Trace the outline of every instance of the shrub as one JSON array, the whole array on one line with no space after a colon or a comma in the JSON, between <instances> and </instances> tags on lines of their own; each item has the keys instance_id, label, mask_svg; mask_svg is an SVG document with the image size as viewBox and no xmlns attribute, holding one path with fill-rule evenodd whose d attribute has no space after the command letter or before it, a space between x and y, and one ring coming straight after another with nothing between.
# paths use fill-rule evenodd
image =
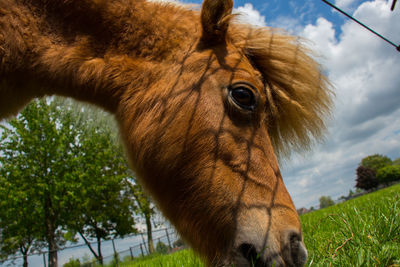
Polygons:
<instances>
[{"instance_id":1,"label":"shrub","mask_svg":"<svg viewBox=\"0 0 400 267\"><path fill-rule=\"evenodd\" d=\"M169 250L169 247L165 244L163 242L159 241L156 246L156 252L160 254L167 254Z\"/></svg>"},{"instance_id":2,"label":"shrub","mask_svg":"<svg viewBox=\"0 0 400 267\"><path fill-rule=\"evenodd\" d=\"M63 267L80 267L81 265L80 260L78 260L80 259L70 258L68 262L63 265Z\"/></svg>"},{"instance_id":3,"label":"shrub","mask_svg":"<svg viewBox=\"0 0 400 267\"><path fill-rule=\"evenodd\" d=\"M335 204L333 200L332 201L331 197L327 196L321 196L319 200L320 202L320 209L321 209L331 206Z\"/></svg>"},{"instance_id":4,"label":"shrub","mask_svg":"<svg viewBox=\"0 0 400 267\"><path fill-rule=\"evenodd\" d=\"M185 244L181 238L180 238L174 242L173 243L173 247L176 247L174 248L185 246Z\"/></svg>"}]
</instances>

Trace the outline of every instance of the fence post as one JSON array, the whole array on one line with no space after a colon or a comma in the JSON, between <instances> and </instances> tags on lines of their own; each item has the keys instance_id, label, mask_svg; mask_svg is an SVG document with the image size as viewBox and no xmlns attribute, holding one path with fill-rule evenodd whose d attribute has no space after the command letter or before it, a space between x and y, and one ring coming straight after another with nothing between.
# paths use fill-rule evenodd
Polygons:
<instances>
[{"instance_id":1,"label":"fence post","mask_svg":"<svg viewBox=\"0 0 400 267\"><path fill-rule=\"evenodd\" d=\"M132 247L130 247L129 250L130 250L131 260L135 259L134 258L132 250Z\"/></svg>"},{"instance_id":2,"label":"fence post","mask_svg":"<svg viewBox=\"0 0 400 267\"><path fill-rule=\"evenodd\" d=\"M143 248L142 249L142 244L140 244L140 248L142 256L144 257Z\"/></svg>"},{"instance_id":3,"label":"fence post","mask_svg":"<svg viewBox=\"0 0 400 267\"><path fill-rule=\"evenodd\" d=\"M46 264L46 260L45 253L43 253L43 257L44 267L48 266Z\"/></svg>"},{"instance_id":4,"label":"fence post","mask_svg":"<svg viewBox=\"0 0 400 267\"><path fill-rule=\"evenodd\" d=\"M118 256L115 246L114 239L112 239L112 243L114 252L114 255L116 266L117 267L119 266L118 261Z\"/></svg>"},{"instance_id":5,"label":"fence post","mask_svg":"<svg viewBox=\"0 0 400 267\"><path fill-rule=\"evenodd\" d=\"M169 235L168 233L168 229L167 228L165 229L168 242L170 249L172 248Z\"/></svg>"}]
</instances>

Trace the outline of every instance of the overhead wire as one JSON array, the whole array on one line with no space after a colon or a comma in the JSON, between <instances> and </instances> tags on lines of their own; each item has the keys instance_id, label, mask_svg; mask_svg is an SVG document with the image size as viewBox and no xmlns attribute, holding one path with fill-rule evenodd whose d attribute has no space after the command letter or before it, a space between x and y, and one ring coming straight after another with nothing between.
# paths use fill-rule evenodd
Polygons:
<instances>
[{"instance_id":1,"label":"overhead wire","mask_svg":"<svg viewBox=\"0 0 400 267\"><path fill-rule=\"evenodd\" d=\"M397 0L393 0L392 6L391 7L391 11L393 11L395 7Z\"/></svg>"},{"instance_id":2,"label":"overhead wire","mask_svg":"<svg viewBox=\"0 0 400 267\"><path fill-rule=\"evenodd\" d=\"M383 36L370 28L361 22L350 15L333 4L326 0L321 0L325 3L336 10L349 18L363 27L371 32L385 41L396 48L397 51L400 52L400 45L397 45L393 42ZM395 1L394 0L393 7L395 3Z\"/></svg>"}]
</instances>

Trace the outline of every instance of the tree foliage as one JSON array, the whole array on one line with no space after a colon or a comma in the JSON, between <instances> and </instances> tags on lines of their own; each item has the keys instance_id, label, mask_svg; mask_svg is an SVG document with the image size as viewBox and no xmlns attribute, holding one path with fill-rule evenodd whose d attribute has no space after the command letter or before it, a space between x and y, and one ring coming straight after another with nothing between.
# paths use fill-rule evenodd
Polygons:
<instances>
[{"instance_id":1,"label":"tree foliage","mask_svg":"<svg viewBox=\"0 0 400 267\"><path fill-rule=\"evenodd\" d=\"M64 241L61 229L69 212L65 207L72 206L69 194L74 191L73 177L70 172L72 168L76 130L73 126L71 113L57 108L58 101L54 101L50 104L43 100L33 102L25 108L19 116L9 122L9 126L3 130L1 141L1 148L2 154L0 160L2 165L0 175L4 178L5 188L8 194L13 195L14 200L7 199L2 206L3 211L0 216L16 220L14 236L26 236L26 232L32 235L29 239L47 242L49 252L49 266L57 266L57 249ZM10 204L15 205L13 210ZM30 220L29 216L35 217Z\"/></svg>"},{"instance_id":2,"label":"tree foliage","mask_svg":"<svg viewBox=\"0 0 400 267\"><path fill-rule=\"evenodd\" d=\"M95 125L96 118L91 115L83 116L76 112L79 108L67 101L56 99L32 101L17 118L10 121L8 126L3 128L0 144L0 215L1 243L0 248L4 255L10 255L37 247L45 241L49 251L49 266L57 266L57 249L66 241L64 237L66 229L90 238L105 239L111 236L121 236L134 231L131 200L127 195L128 191L123 180L126 176L128 168L124 159L121 146L117 144L115 135L108 124Z\"/></svg>"},{"instance_id":3,"label":"tree foliage","mask_svg":"<svg viewBox=\"0 0 400 267\"><path fill-rule=\"evenodd\" d=\"M140 215L145 219L146 229L148 244L148 250L150 254L154 253L155 251L152 233L152 223L151 219L155 212L155 207L152 202L148 195L145 194L142 186L135 181L137 180L133 178L134 176L132 173L131 176L126 178L126 183L130 190L130 194L134 202L134 209L138 211L136 212Z\"/></svg>"},{"instance_id":4,"label":"tree foliage","mask_svg":"<svg viewBox=\"0 0 400 267\"><path fill-rule=\"evenodd\" d=\"M400 165L393 165L391 166L387 166L379 169L377 173L377 178L379 183L388 184L394 181L396 181L400 180Z\"/></svg>"},{"instance_id":5,"label":"tree foliage","mask_svg":"<svg viewBox=\"0 0 400 267\"><path fill-rule=\"evenodd\" d=\"M374 154L366 157L361 160L360 166L362 166L373 170L376 172L381 168L391 165L392 163L391 159L386 156L378 154Z\"/></svg>"},{"instance_id":6,"label":"tree foliage","mask_svg":"<svg viewBox=\"0 0 400 267\"><path fill-rule=\"evenodd\" d=\"M132 213L136 210L132 210L132 202L124 178L131 173L126 162L121 144L117 140L116 128L109 115L99 111L93 111L91 112L85 112L85 115L76 115L77 117L83 116L84 123L79 136L79 150L76 156L78 160L75 167L76 177L80 177L78 184L81 189L78 195L78 199L73 210L75 214L68 223L67 226L70 231L79 233L89 247L89 248L101 265L103 262L103 258L101 250L101 240L106 240L113 237L123 236L138 231L134 227L135 222ZM97 242L97 253L92 247L89 241L90 238L94 238Z\"/></svg>"},{"instance_id":7,"label":"tree foliage","mask_svg":"<svg viewBox=\"0 0 400 267\"><path fill-rule=\"evenodd\" d=\"M363 166L359 166L356 171L357 175L356 182L356 188L358 188L366 190L370 190L378 186L378 180L376 176L376 171L372 169Z\"/></svg>"},{"instance_id":8,"label":"tree foliage","mask_svg":"<svg viewBox=\"0 0 400 267\"><path fill-rule=\"evenodd\" d=\"M400 158L396 158L398 159L393 160L392 165L400 165Z\"/></svg>"},{"instance_id":9,"label":"tree foliage","mask_svg":"<svg viewBox=\"0 0 400 267\"><path fill-rule=\"evenodd\" d=\"M321 209L324 208L331 206L335 204L333 200L332 200L330 196L321 196L319 200L320 204L320 207Z\"/></svg>"}]
</instances>

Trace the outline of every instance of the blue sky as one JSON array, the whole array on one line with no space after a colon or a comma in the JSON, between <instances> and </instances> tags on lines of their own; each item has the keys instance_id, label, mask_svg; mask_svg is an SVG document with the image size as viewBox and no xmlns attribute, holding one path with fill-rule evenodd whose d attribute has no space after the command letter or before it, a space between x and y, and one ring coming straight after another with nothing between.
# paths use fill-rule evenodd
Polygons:
<instances>
[{"instance_id":1,"label":"blue sky","mask_svg":"<svg viewBox=\"0 0 400 267\"><path fill-rule=\"evenodd\" d=\"M336 12L334 14L331 8L320 0L266 0L262 1L258 0L238 0L234 1L234 8L236 8L244 6L249 3L253 6L255 10L259 11L262 16L264 16L268 26L271 26L267 23L279 21L280 18L288 18L295 19L303 26L315 22L316 18L320 17L324 17L333 22L340 32L339 26L344 22L344 17ZM195 3L200 4L203 2L198 0L194 1L188 0L184 0L185 3ZM356 2L362 2L364 1L353 1L355 3L350 6L354 7ZM351 11L353 8L345 8L346 11Z\"/></svg>"}]
</instances>

